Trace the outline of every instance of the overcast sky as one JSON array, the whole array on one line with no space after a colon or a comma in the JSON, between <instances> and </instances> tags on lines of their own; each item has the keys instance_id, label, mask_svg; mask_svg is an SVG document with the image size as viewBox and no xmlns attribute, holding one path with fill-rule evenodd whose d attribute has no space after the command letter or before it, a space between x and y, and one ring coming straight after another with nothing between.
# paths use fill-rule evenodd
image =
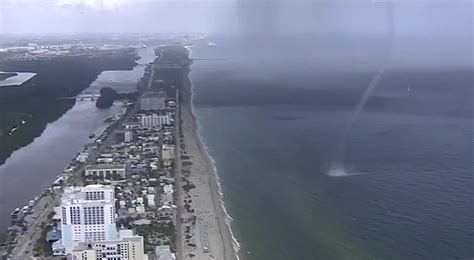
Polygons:
<instances>
[{"instance_id":1,"label":"overcast sky","mask_svg":"<svg viewBox=\"0 0 474 260\"><path fill-rule=\"evenodd\" d=\"M386 32L388 8L392 8L395 30L400 34L460 35L466 37L473 34L472 16L474 11L472 0L262 0L0 0L0 33L76 33L99 32L225 32L233 33L240 32L250 33L271 32L294 32L376 34Z\"/></svg>"}]
</instances>

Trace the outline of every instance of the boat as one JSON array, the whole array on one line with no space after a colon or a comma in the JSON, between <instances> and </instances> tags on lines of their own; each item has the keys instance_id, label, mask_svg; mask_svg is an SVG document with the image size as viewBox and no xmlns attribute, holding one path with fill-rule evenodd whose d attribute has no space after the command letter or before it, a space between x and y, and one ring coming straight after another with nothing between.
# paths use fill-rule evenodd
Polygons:
<instances>
[{"instance_id":1,"label":"boat","mask_svg":"<svg viewBox=\"0 0 474 260\"><path fill-rule=\"evenodd\" d=\"M95 136L95 134L91 134L90 136L89 134L89 138L94 138Z\"/></svg>"}]
</instances>

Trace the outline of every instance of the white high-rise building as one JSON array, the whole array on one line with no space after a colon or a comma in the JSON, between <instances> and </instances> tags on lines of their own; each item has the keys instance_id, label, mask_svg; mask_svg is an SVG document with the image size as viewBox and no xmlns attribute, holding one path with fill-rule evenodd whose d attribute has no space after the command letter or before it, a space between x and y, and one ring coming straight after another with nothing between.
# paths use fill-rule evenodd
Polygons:
<instances>
[{"instance_id":1,"label":"white high-rise building","mask_svg":"<svg viewBox=\"0 0 474 260\"><path fill-rule=\"evenodd\" d=\"M116 227L116 215L114 197L114 187L102 185L89 185L84 187L69 187L65 189L61 199L61 229L62 239L53 244L53 250L57 254L61 254L63 249L65 254L71 254L75 244L81 243L88 243L111 240L115 240L119 237Z\"/></svg>"}]
</instances>

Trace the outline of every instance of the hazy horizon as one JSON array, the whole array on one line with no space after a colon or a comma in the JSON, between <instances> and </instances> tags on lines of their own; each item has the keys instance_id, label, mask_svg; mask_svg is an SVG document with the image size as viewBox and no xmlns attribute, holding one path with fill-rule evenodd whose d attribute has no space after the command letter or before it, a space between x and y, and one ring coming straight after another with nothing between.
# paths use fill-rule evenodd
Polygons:
<instances>
[{"instance_id":1,"label":"hazy horizon","mask_svg":"<svg viewBox=\"0 0 474 260\"><path fill-rule=\"evenodd\" d=\"M154 1L146 0L0 0L0 34L73 34L96 33L218 33L241 34L315 34L382 35L386 33L388 15L392 15L397 35L411 36L420 35L433 37L450 35L464 39L472 38L473 28L472 24L473 4L468 0L458 0L450 1L442 0L424 1L399 0L395 1L383 0L299 0L295 1L285 0L160 0Z\"/></svg>"}]
</instances>

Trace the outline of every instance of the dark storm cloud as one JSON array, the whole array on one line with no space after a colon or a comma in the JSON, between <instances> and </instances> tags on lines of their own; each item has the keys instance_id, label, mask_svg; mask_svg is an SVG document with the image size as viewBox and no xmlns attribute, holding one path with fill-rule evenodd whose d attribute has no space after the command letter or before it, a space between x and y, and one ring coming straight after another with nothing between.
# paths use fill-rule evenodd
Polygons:
<instances>
[{"instance_id":1,"label":"dark storm cloud","mask_svg":"<svg viewBox=\"0 0 474 260\"><path fill-rule=\"evenodd\" d=\"M395 24L400 34L434 34L442 32L453 34L465 34L467 29L472 33L472 2L467 0L440 1L436 0L426 1L414 0L335 0L331 1L327 0L239 0L237 5L238 15L242 32L277 32L281 33L302 32L368 34L385 33L388 18L387 8L393 9L393 16Z\"/></svg>"}]
</instances>

